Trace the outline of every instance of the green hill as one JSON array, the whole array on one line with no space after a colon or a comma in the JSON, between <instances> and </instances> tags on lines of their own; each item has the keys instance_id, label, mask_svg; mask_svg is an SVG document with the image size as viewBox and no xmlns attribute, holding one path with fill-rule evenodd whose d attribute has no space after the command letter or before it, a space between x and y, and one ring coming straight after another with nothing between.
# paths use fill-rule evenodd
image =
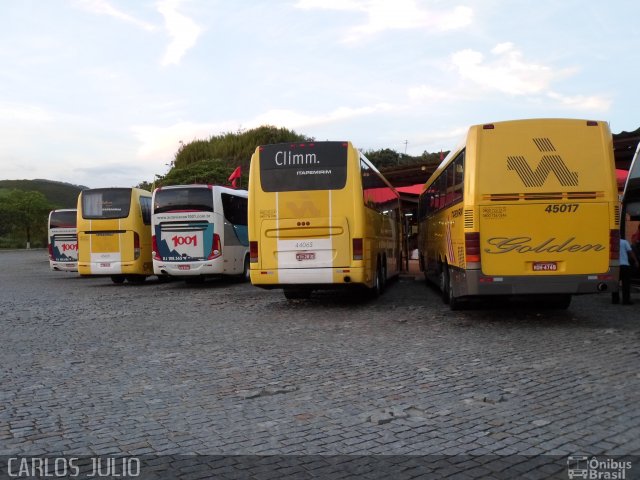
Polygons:
<instances>
[{"instance_id":1,"label":"green hill","mask_svg":"<svg viewBox=\"0 0 640 480\"><path fill-rule=\"evenodd\" d=\"M77 204L77 199L79 192L88 187L61 182L39 179L32 180L0 180L0 196L4 195L14 189L28 191L37 191L42 193L50 203L58 208L75 208Z\"/></svg>"}]
</instances>

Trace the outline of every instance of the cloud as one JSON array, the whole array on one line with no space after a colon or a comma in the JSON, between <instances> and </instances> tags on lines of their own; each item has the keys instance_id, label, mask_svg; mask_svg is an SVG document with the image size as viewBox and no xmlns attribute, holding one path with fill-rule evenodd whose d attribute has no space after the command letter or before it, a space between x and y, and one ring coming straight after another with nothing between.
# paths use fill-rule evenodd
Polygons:
<instances>
[{"instance_id":1,"label":"cloud","mask_svg":"<svg viewBox=\"0 0 640 480\"><path fill-rule=\"evenodd\" d=\"M422 85L420 86L408 88L408 96L412 102L428 103L449 100L459 99L461 97L453 93L452 91L441 88L437 88L427 85Z\"/></svg>"},{"instance_id":2,"label":"cloud","mask_svg":"<svg viewBox=\"0 0 640 480\"><path fill-rule=\"evenodd\" d=\"M228 131L232 131L238 127L238 122L210 123L180 122L174 125L166 126L142 125L130 127L139 144L137 151L137 158L143 161L161 162L167 162L172 160L180 145L180 142L188 143L197 139L207 139L217 132Z\"/></svg>"},{"instance_id":3,"label":"cloud","mask_svg":"<svg viewBox=\"0 0 640 480\"><path fill-rule=\"evenodd\" d=\"M513 95L520 95L537 94L547 90L552 82L559 77L566 76L568 71L555 71L550 67L533 62L524 61L522 52L516 49L512 43L501 43L491 50L492 57L487 61L482 53L469 49L464 50L454 53L451 58L451 62L457 70L461 77L490 90L494 90Z\"/></svg>"},{"instance_id":4,"label":"cloud","mask_svg":"<svg viewBox=\"0 0 640 480\"><path fill-rule=\"evenodd\" d=\"M5 121L16 122L16 121L37 123L49 121L53 118L52 114L46 110L38 106L17 104L0 104L0 122Z\"/></svg>"},{"instance_id":5,"label":"cloud","mask_svg":"<svg viewBox=\"0 0 640 480\"><path fill-rule=\"evenodd\" d=\"M456 52L451 57L451 64L462 79L477 85L484 91L494 91L513 96L545 97L557 102L562 106L586 110L594 110L603 111L608 110L611 104L611 100L605 97L580 95L568 96L555 92L552 87L553 83L576 74L576 70L571 68L558 69L539 63L525 60L523 53L509 42L496 45L491 51L491 55L488 59L480 52L469 49ZM413 89L415 96L422 90ZM424 89L428 92L428 87L417 87Z\"/></svg>"},{"instance_id":6,"label":"cloud","mask_svg":"<svg viewBox=\"0 0 640 480\"><path fill-rule=\"evenodd\" d=\"M598 96L582 96L584 95L568 96L553 92L548 92L547 96L552 99L559 102L562 105L577 109L589 111L608 111L612 102L610 98Z\"/></svg>"},{"instance_id":7,"label":"cloud","mask_svg":"<svg viewBox=\"0 0 640 480\"><path fill-rule=\"evenodd\" d=\"M287 128L295 129L314 126L329 124L346 120L353 118L382 112L389 111L393 108L390 104L381 104L357 108L341 107L330 112L318 115L309 115L290 110L282 109L275 109L264 113L256 117L247 124L251 128L266 124L273 125L283 125Z\"/></svg>"},{"instance_id":8,"label":"cloud","mask_svg":"<svg viewBox=\"0 0 640 480\"><path fill-rule=\"evenodd\" d=\"M155 26L149 23L139 20L132 16L115 8L106 0L76 0L77 5L86 11L99 15L106 15L134 25L145 30L150 31L155 30Z\"/></svg>"},{"instance_id":9,"label":"cloud","mask_svg":"<svg viewBox=\"0 0 640 480\"><path fill-rule=\"evenodd\" d=\"M307 10L319 9L358 12L363 13L368 17L366 23L351 28L343 41L348 42L354 42L366 37L388 30L402 30L423 28L435 32L441 32L460 29L471 24L473 17L473 11L470 7L458 6L445 10L430 10L420 7L415 0L396 0L392 2L385 0L298 0L294 7Z\"/></svg>"},{"instance_id":10,"label":"cloud","mask_svg":"<svg viewBox=\"0 0 640 480\"><path fill-rule=\"evenodd\" d=\"M139 144L136 155L138 160L155 164L159 166L172 160L181 142L188 143L195 140L206 139L223 132L237 131L241 126L245 128L254 128L264 125L274 125L292 129L331 124L360 116L364 116L391 110L391 106L387 104L380 104L372 106L356 108L342 107L327 113L318 115L309 115L291 110L281 109L273 109L257 116L245 122L233 121L213 123L180 122L170 126L138 125L130 128Z\"/></svg>"},{"instance_id":11,"label":"cloud","mask_svg":"<svg viewBox=\"0 0 640 480\"><path fill-rule=\"evenodd\" d=\"M194 46L202 30L195 22L188 17L178 12L178 8L183 0L164 0L157 3L157 9L163 16L165 21L165 25L171 38L171 41L161 62L162 66L173 65L177 65L187 50Z\"/></svg>"}]
</instances>

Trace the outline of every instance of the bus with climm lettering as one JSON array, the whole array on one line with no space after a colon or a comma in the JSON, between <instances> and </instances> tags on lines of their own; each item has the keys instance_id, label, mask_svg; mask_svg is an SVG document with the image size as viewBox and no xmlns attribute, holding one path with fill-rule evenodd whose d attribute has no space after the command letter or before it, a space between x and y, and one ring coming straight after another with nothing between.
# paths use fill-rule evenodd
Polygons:
<instances>
[{"instance_id":1,"label":"bus with climm lettering","mask_svg":"<svg viewBox=\"0 0 640 480\"><path fill-rule=\"evenodd\" d=\"M109 276L114 283L121 284L126 280L130 283L143 283L148 276L154 275L151 253L151 193L138 188L99 188L83 190L79 195L77 213L78 246L79 250L78 271L83 276Z\"/></svg>"},{"instance_id":2,"label":"bus with climm lettering","mask_svg":"<svg viewBox=\"0 0 640 480\"><path fill-rule=\"evenodd\" d=\"M58 209L50 211L48 219L48 249L50 266L51 270L77 272L78 252L78 248L76 224L76 209Z\"/></svg>"},{"instance_id":3,"label":"bus with climm lettering","mask_svg":"<svg viewBox=\"0 0 640 480\"><path fill-rule=\"evenodd\" d=\"M249 238L251 267L250 274L252 284L267 289L282 288L287 299L307 298L313 290L358 286L369 291L373 297L380 295L389 279L398 275L401 267L401 226L399 194L372 164L348 141L324 141L264 145L257 148L251 159L249 186Z\"/></svg>"},{"instance_id":4,"label":"bus with climm lettering","mask_svg":"<svg viewBox=\"0 0 640 480\"><path fill-rule=\"evenodd\" d=\"M248 204L247 191L228 188L220 186L192 184L161 187L154 190L152 200L152 224L153 266L155 275L181 278L190 283L197 283L210 276L230 275L245 280L249 280L249 246L247 228Z\"/></svg>"},{"instance_id":5,"label":"bus with climm lettering","mask_svg":"<svg viewBox=\"0 0 640 480\"><path fill-rule=\"evenodd\" d=\"M426 279L439 286L444 301L453 309L460 308L463 300L475 297L503 295L537 295L553 307L568 308L573 295L617 290L619 243L619 212L611 131L605 122L573 119L530 119L489 123L470 127L462 143L446 157L426 183L419 199L419 260Z\"/></svg>"}]
</instances>

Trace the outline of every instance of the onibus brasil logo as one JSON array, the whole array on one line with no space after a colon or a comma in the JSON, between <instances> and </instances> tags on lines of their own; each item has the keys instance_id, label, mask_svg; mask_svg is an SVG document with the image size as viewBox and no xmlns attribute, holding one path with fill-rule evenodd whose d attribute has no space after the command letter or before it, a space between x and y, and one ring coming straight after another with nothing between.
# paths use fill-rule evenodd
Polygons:
<instances>
[{"instance_id":1,"label":"onibus brasil logo","mask_svg":"<svg viewBox=\"0 0 640 480\"><path fill-rule=\"evenodd\" d=\"M632 465L631 461L618 460L611 458L600 459L595 456L577 455L572 455L567 458L568 478L571 479L599 480L624 480L632 477L627 477L627 471L631 471Z\"/></svg>"}]
</instances>

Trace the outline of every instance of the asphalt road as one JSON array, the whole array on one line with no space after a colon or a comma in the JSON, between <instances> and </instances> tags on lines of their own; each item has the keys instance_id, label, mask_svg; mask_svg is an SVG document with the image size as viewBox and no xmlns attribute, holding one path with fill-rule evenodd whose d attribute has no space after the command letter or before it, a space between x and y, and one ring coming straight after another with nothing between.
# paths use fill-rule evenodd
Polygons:
<instances>
[{"instance_id":1,"label":"asphalt road","mask_svg":"<svg viewBox=\"0 0 640 480\"><path fill-rule=\"evenodd\" d=\"M640 434L640 293L634 306L612 305L609 294L575 297L568 311L547 310L534 303L494 302L476 305L474 309L451 312L422 280L406 276L391 284L381 299L367 302L350 293L319 293L308 300L286 301L281 291L264 291L246 283L212 280L198 286L182 282L158 283L153 277L142 285L115 285L107 278L81 278L74 273L50 272L45 250L0 252L0 456L117 455L179 458L183 455L206 455L208 460L228 462L229 456L246 455L248 459L283 458L303 464L314 459L374 462L392 458L451 460L444 471L458 478L497 478L493 464L499 459L505 464L501 471L531 478L567 478L567 456L628 457L637 463L626 479L640 469ZM207 470L187 469L192 478L212 478L210 465ZM300 478L314 470L296 465ZM225 479L227 464L216 471Z\"/></svg>"}]
</instances>

